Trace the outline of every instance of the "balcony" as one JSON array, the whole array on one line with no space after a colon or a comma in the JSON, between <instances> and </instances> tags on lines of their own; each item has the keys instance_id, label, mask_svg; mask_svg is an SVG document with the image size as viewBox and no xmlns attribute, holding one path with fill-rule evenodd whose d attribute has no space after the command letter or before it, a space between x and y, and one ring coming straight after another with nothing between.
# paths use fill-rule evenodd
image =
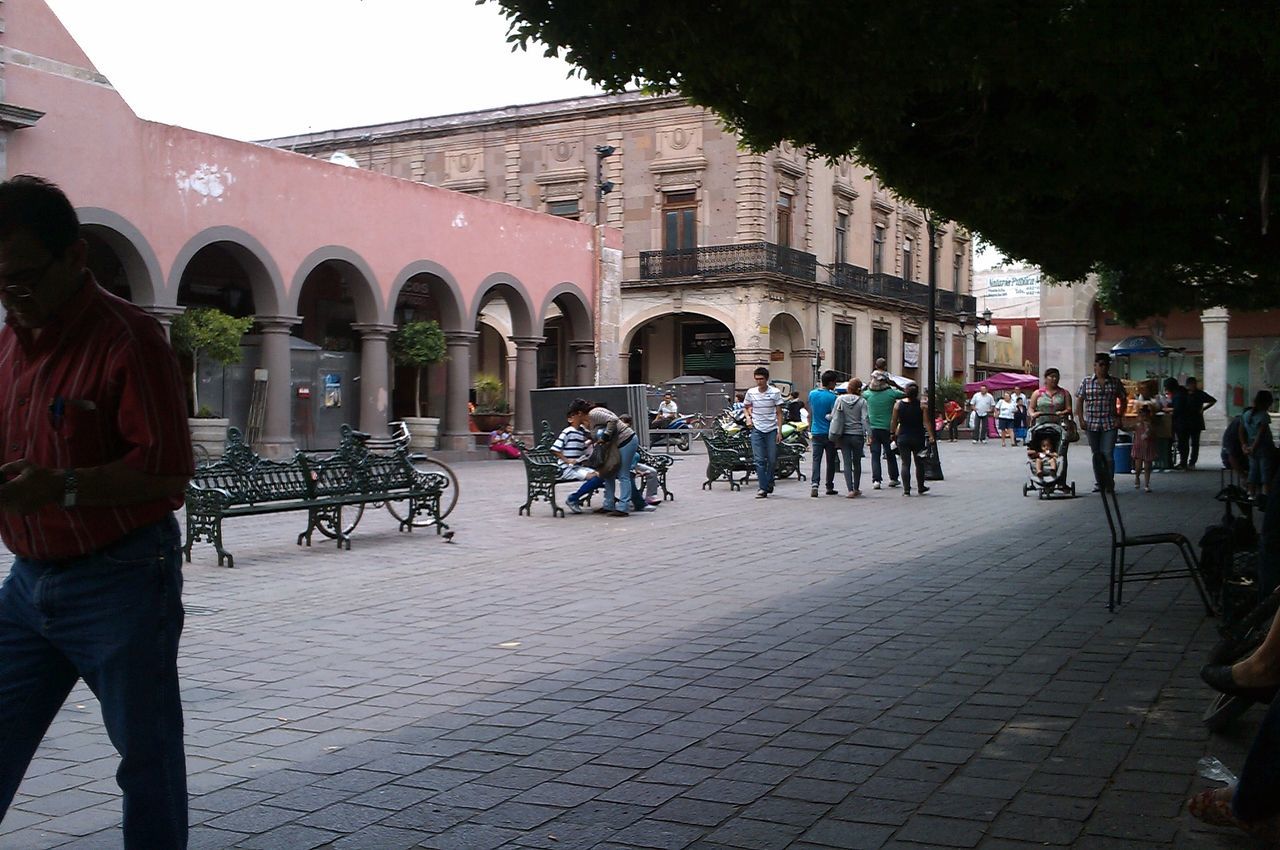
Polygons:
<instances>
[{"instance_id":1,"label":"balcony","mask_svg":"<svg viewBox=\"0 0 1280 850\"><path fill-rule=\"evenodd\" d=\"M904 280L896 276L882 273L869 273L866 269L849 264L838 263L828 267L828 283L837 288L856 293L882 297L927 308L929 301L929 288L927 284ZM938 289L937 294L937 309L952 312L965 311L972 315L976 308L976 299L972 296L958 296L955 292Z\"/></svg>"},{"instance_id":2,"label":"balcony","mask_svg":"<svg viewBox=\"0 0 1280 850\"><path fill-rule=\"evenodd\" d=\"M755 242L730 245L707 246L670 251L645 251L640 253L640 279L645 280L659 280L671 278L764 274L774 274L812 283L817 280L817 258L812 254L766 242Z\"/></svg>"}]
</instances>

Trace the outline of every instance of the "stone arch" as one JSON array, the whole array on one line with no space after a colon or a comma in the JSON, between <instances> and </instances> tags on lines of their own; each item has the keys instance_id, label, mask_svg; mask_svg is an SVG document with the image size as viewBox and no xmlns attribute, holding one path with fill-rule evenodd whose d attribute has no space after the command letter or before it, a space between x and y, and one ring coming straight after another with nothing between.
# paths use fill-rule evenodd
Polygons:
<instances>
[{"instance_id":1,"label":"stone arch","mask_svg":"<svg viewBox=\"0 0 1280 850\"><path fill-rule=\"evenodd\" d=\"M99 241L114 254L127 282L130 300L141 305L157 305L161 296L165 291L163 273L155 254L144 235L127 219L111 210L95 207L77 208L82 230L91 243L91 268L93 264L92 250L94 241ZM105 286L110 282L100 280Z\"/></svg>"},{"instance_id":2,"label":"stone arch","mask_svg":"<svg viewBox=\"0 0 1280 850\"><path fill-rule=\"evenodd\" d=\"M439 306L441 327L447 331L470 330L464 320L465 299L455 277L444 266L429 260L418 260L408 265L397 274L388 292L387 309L393 314L403 292L411 280L426 287Z\"/></svg>"},{"instance_id":3,"label":"stone arch","mask_svg":"<svg viewBox=\"0 0 1280 850\"><path fill-rule=\"evenodd\" d=\"M544 338L538 350L538 388L553 386L578 386L594 384L595 363L594 324L586 297L576 285L564 281L552 289L544 298L538 324L538 334Z\"/></svg>"},{"instance_id":4,"label":"stone arch","mask_svg":"<svg viewBox=\"0 0 1280 850\"><path fill-rule=\"evenodd\" d=\"M226 250L242 268L248 279L254 302L254 314L261 316L281 315L281 307L286 301L283 279L278 267L268 251L256 238L241 229L229 226L215 226L202 231L191 238L178 253L170 270L166 298L176 305L183 276L191 262L200 251L211 246L218 246Z\"/></svg>"},{"instance_id":5,"label":"stone arch","mask_svg":"<svg viewBox=\"0 0 1280 850\"><path fill-rule=\"evenodd\" d=\"M298 313L303 286L311 273L324 264L328 263L342 269L345 282L349 285L350 295L355 307L357 321L363 323L380 323L387 319L388 311L382 303L375 276L370 266L359 254L343 246L331 245L316 249L301 262L291 282L283 307L286 314L293 315Z\"/></svg>"},{"instance_id":6,"label":"stone arch","mask_svg":"<svg viewBox=\"0 0 1280 850\"><path fill-rule=\"evenodd\" d=\"M723 381L733 381L740 338L729 316L722 311L701 306L691 307L687 304L680 312L667 307L651 308L632 318L623 337L628 382L657 384L688 374L706 375Z\"/></svg>"},{"instance_id":7,"label":"stone arch","mask_svg":"<svg viewBox=\"0 0 1280 850\"><path fill-rule=\"evenodd\" d=\"M623 352L628 350L636 331L651 320L667 315L676 315L684 313L694 314L715 320L726 326L734 336L736 345L741 345L744 337L733 316L719 308L703 305L690 305L686 302L680 311L673 310L670 306L660 305L642 311L627 319L624 323L621 335Z\"/></svg>"},{"instance_id":8,"label":"stone arch","mask_svg":"<svg viewBox=\"0 0 1280 850\"><path fill-rule=\"evenodd\" d=\"M783 352L783 360L777 361L770 357L770 371L773 379L790 381L797 389L811 378L812 354L800 320L789 311L780 310L768 317L768 345L771 352L775 353L779 351ZM762 316L761 325L766 326ZM796 357L799 352L805 353Z\"/></svg>"},{"instance_id":9,"label":"stone arch","mask_svg":"<svg viewBox=\"0 0 1280 850\"><path fill-rule=\"evenodd\" d=\"M524 286L518 279L508 273L499 272L490 275L482 281L476 292L471 305L469 328L474 327L486 302L500 296L510 310L513 336L528 337L535 335L533 302Z\"/></svg>"},{"instance_id":10,"label":"stone arch","mask_svg":"<svg viewBox=\"0 0 1280 850\"><path fill-rule=\"evenodd\" d=\"M544 325L553 304L559 308L561 313L566 316L574 331L573 339L588 340L593 337L592 313L588 304L588 300L579 287L572 283L564 282L553 288L544 298L538 320L539 326Z\"/></svg>"}]
</instances>

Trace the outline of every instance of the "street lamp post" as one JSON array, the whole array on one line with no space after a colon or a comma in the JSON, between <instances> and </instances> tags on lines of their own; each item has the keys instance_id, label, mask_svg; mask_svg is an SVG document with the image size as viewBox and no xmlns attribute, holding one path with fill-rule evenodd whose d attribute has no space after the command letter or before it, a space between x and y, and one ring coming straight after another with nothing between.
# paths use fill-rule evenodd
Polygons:
<instances>
[{"instance_id":1,"label":"street lamp post","mask_svg":"<svg viewBox=\"0 0 1280 850\"><path fill-rule=\"evenodd\" d=\"M971 333L974 341L973 368L972 380L976 382L978 378L977 374L978 358L978 338L984 334L983 327L989 331L992 314L991 309L985 308L980 317L975 315L975 321L981 318L981 324L977 324ZM960 312L957 316L961 334L964 335L968 317L964 312Z\"/></svg>"},{"instance_id":2,"label":"street lamp post","mask_svg":"<svg viewBox=\"0 0 1280 850\"><path fill-rule=\"evenodd\" d=\"M937 264L936 225L932 213L926 215L925 220L928 243L928 260L929 264L928 283L929 292L928 315L928 355L929 359L927 371L928 381L928 396L929 416L932 421L937 415L937 381L936 368L937 360L935 351L936 343Z\"/></svg>"}]
</instances>

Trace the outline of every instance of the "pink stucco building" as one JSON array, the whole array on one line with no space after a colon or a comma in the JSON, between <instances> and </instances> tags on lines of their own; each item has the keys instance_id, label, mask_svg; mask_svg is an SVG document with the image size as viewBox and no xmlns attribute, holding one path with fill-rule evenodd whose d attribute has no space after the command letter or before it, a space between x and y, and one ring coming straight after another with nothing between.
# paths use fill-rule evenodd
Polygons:
<instances>
[{"instance_id":1,"label":"pink stucco building","mask_svg":"<svg viewBox=\"0 0 1280 850\"><path fill-rule=\"evenodd\" d=\"M617 233L531 211L283 151L138 119L42 0L9 0L0 5L6 60L0 70L0 132L5 176L28 173L49 177L63 187L79 210L91 248L91 264L102 282L167 321L187 306L208 304L255 320L248 365L269 371L261 446L273 455L286 452L306 438L302 414L352 422L377 433L406 403L397 397L388 340L398 323L417 317L437 317L447 334L449 360L428 377L429 413L443 417L446 445L469 445L467 402L476 361L493 355L479 350L482 311L499 316L501 361L513 390L517 431L532 431L528 397L540 365L560 384L594 383L594 319L602 254L619 248ZM323 408L323 386L304 394L293 353L301 349L340 363L339 380L346 380L346 403L337 411Z\"/></svg>"}]
</instances>

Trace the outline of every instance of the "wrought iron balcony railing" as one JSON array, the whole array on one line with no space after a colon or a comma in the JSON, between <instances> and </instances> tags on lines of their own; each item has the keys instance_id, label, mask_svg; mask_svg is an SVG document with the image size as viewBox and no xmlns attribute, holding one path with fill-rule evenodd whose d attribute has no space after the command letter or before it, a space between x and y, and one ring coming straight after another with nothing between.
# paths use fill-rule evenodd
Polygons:
<instances>
[{"instance_id":1,"label":"wrought iron balcony railing","mask_svg":"<svg viewBox=\"0 0 1280 850\"><path fill-rule=\"evenodd\" d=\"M815 255L767 242L754 242L738 244L709 246L668 251L645 251L640 253L640 276L643 281L682 277L774 273L804 281L817 281L817 259Z\"/></svg>"},{"instance_id":2,"label":"wrought iron balcony railing","mask_svg":"<svg viewBox=\"0 0 1280 850\"><path fill-rule=\"evenodd\" d=\"M884 297L913 304L927 308L929 300L929 288L927 284L904 280L896 276L883 273L870 273L862 267L841 263L829 266L829 283L835 287L853 292ZM973 314L977 300L971 296L957 296L954 292L940 289L936 292L938 309L954 312L962 310Z\"/></svg>"}]
</instances>

